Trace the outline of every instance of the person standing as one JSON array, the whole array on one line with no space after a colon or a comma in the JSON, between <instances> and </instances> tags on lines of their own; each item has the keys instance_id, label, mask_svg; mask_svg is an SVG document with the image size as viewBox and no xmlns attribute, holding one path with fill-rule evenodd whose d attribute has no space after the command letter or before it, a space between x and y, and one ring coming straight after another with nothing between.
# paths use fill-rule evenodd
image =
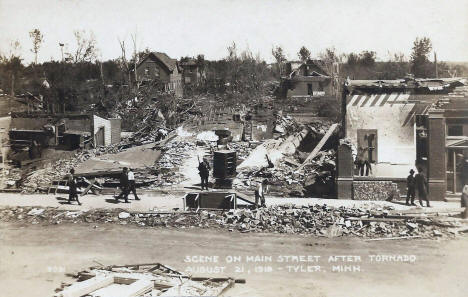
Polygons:
<instances>
[{"instance_id":1,"label":"person standing","mask_svg":"<svg viewBox=\"0 0 468 297\"><path fill-rule=\"evenodd\" d=\"M406 205L410 205L409 202L410 201L411 201L411 205L415 206L414 202L415 196L415 190L416 186L415 181L415 177L413 176L415 172L413 169L411 169L407 178L407 188Z\"/></svg>"},{"instance_id":2,"label":"person standing","mask_svg":"<svg viewBox=\"0 0 468 297\"><path fill-rule=\"evenodd\" d=\"M258 183L255 192L255 203L257 207L264 207L266 206L265 199L265 193L267 189L267 181L266 179Z\"/></svg>"},{"instance_id":3,"label":"person standing","mask_svg":"<svg viewBox=\"0 0 468 297\"><path fill-rule=\"evenodd\" d=\"M418 174L416 174L415 179L415 184L418 191L418 196L420 205L423 207L422 199L423 200L425 200L427 204L427 207L430 207L429 201L427 197L428 193L428 185L426 177L423 171L422 167L418 167Z\"/></svg>"},{"instance_id":4,"label":"person standing","mask_svg":"<svg viewBox=\"0 0 468 297\"><path fill-rule=\"evenodd\" d=\"M136 185L135 180L134 173L131 168L129 168L127 176L128 176L128 193L132 192L134 196L135 200L140 200L136 192Z\"/></svg>"},{"instance_id":5,"label":"person standing","mask_svg":"<svg viewBox=\"0 0 468 297\"><path fill-rule=\"evenodd\" d=\"M124 198L125 202L125 203L129 203L128 198L128 185L129 187L128 180L127 167L124 167L120 176L120 184L121 192L116 198L116 200L119 200L120 198Z\"/></svg>"},{"instance_id":6,"label":"person standing","mask_svg":"<svg viewBox=\"0 0 468 297\"><path fill-rule=\"evenodd\" d=\"M204 187L207 191L208 189L208 179L209 175L210 167L207 160L203 158L202 162L200 162L198 167L199 173L201 180L201 188L203 191Z\"/></svg>"},{"instance_id":7,"label":"person standing","mask_svg":"<svg viewBox=\"0 0 468 297\"><path fill-rule=\"evenodd\" d=\"M368 154L368 148L363 147L359 147L358 151L357 158L358 171L360 176L368 176L371 168L369 161Z\"/></svg>"},{"instance_id":8,"label":"person standing","mask_svg":"<svg viewBox=\"0 0 468 297\"><path fill-rule=\"evenodd\" d=\"M77 190L77 182L75 176L74 177L75 170L72 168L70 171L70 172L67 179L67 183L69 187L69 195L68 202L71 204L73 200L76 200L79 205L81 205L81 204L78 197Z\"/></svg>"}]
</instances>

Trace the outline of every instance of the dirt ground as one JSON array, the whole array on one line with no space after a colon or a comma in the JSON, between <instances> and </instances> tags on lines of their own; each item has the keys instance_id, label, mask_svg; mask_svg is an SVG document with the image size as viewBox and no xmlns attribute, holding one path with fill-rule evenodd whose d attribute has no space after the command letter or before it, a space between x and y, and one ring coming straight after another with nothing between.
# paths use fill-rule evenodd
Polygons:
<instances>
[{"instance_id":1,"label":"dirt ground","mask_svg":"<svg viewBox=\"0 0 468 297\"><path fill-rule=\"evenodd\" d=\"M462 237L452 240L364 241L359 239L310 237L296 235L231 233L224 231L193 229L146 229L123 225L65 224L53 226L25 225L1 223L0 228L0 288L4 297L31 296L51 296L61 282L73 282L64 274L82 270L100 263L106 265L160 262L186 272L189 267L193 269L225 267L223 273L207 274L213 276L228 276L246 279L246 284L237 284L225 296L426 296L466 296L468 285L466 281L468 270L468 237ZM396 258L389 262L371 262L371 255L415 255L415 262L398 262ZM285 262L287 255L321 256L317 262ZM355 256L347 260L356 260L359 255L362 262L329 262L329 256ZM217 263L193 263L186 260L200 260L199 256L219 256ZM272 256L272 262L248 262L247 256ZM334 265L349 265L355 272L332 272ZM315 271L319 265L321 271L307 272L288 272L289 269L307 269L308 265ZM240 257L240 262L226 263L230 256ZM195 271L193 275L207 275ZM203 260L215 261L214 257ZM273 272L260 272L269 269ZM309 260L318 259L310 256Z\"/></svg>"}]
</instances>

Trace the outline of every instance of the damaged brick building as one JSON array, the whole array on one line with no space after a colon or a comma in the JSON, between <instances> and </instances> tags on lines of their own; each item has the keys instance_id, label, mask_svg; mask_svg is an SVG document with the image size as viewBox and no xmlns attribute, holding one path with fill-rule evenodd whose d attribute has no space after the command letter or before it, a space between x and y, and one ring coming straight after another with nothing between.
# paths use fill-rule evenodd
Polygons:
<instances>
[{"instance_id":1,"label":"damaged brick building","mask_svg":"<svg viewBox=\"0 0 468 297\"><path fill-rule=\"evenodd\" d=\"M348 80L345 85L342 100L342 124L346 140L338 149L338 172L337 185L338 197L342 199L373 199L361 190L370 191L376 183L390 183L397 187L401 194L406 194L406 177L411 169L422 167L428 178L429 200L444 200L451 193L459 193L467 177L468 139L468 91L466 79L451 78L447 79L419 79L408 78L400 80ZM354 163L361 150L370 164L369 176L359 173Z\"/></svg>"},{"instance_id":2,"label":"damaged brick building","mask_svg":"<svg viewBox=\"0 0 468 297\"><path fill-rule=\"evenodd\" d=\"M93 114L51 114L39 112L32 113L22 112L12 112L10 118L8 128L9 143L13 152L19 152L29 148L33 147L37 150L39 155L41 150L48 147L66 150L72 150L80 148L86 148L111 145L120 141L121 125L121 119L105 119ZM31 160L40 156L36 156L30 154Z\"/></svg>"}]
</instances>

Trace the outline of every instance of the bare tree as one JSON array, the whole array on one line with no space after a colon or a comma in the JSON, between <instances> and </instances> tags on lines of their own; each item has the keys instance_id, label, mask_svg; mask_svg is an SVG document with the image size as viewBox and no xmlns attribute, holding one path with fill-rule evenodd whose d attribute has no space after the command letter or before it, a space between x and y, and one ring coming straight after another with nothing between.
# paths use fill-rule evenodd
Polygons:
<instances>
[{"instance_id":1,"label":"bare tree","mask_svg":"<svg viewBox=\"0 0 468 297\"><path fill-rule=\"evenodd\" d=\"M277 46L272 48L272 54L276 61L278 66L279 73L280 77L283 73L284 68L284 64L286 61L286 57L283 50L281 46Z\"/></svg>"},{"instance_id":2,"label":"bare tree","mask_svg":"<svg viewBox=\"0 0 468 297\"><path fill-rule=\"evenodd\" d=\"M43 36L39 29L35 29L31 31L30 30L29 34L32 40L33 46L34 47L30 50L35 54L35 64L37 64L37 59L39 50L43 41Z\"/></svg>"},{"instance_id":3,"label":"bare tree","mask_svg":"<svg viewBox=\"0 0 468 297\"><path fill-rule=\"evenodd\" d=\"M92 62L96 60L98 55L98 51L96 43L97 43L93 32L91 31L88 35L86 31L82 30L83 31L74 31L74 35L76 40L76 50L72 53L66 53L66 60L71 61L75 63L86 62Z\"/></svg>"}]
</instances>

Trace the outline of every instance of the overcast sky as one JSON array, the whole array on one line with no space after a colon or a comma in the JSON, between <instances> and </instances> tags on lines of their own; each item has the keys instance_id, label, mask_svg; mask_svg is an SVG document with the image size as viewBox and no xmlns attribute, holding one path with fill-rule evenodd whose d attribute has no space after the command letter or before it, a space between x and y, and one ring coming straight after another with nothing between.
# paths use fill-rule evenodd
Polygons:
<instances>
[{"instance_id":1,"label":"overcast sky","mask_svg":"<svg viewBox=\"0 0 468 297\"><path fill-rule=\"evenodd\" d=\"M92 30L96 37L101 59L111 59L120 56L119 38L131 44L131 34L137 32L138 45L141 50L148 47L152 50L164 52L174 58L204 54L206 59L220 59L227 55L226 47L234 40L240 49L248 48L268 61L272 61L271 50L273 45L281 45L285 50L289 59L296 59L299 48L304 45L316 56L323 49L333 46L341 53L358 52L365 50L375 50L381 60L387 59L389 53L401 52L409 56L415 37L427 36L431 39L439 60L468 61L468 0L272 0L132 0L0 0L0 53L8 53L11 40L19 40L22 46L21 53L27 63L32 61L31 42L28 32L37 27L43 34L44 42L39 53L39 61L61 58L59 42L66 43L71 51L74 47L73 30Z\"/></svg>"}]
</instances>

